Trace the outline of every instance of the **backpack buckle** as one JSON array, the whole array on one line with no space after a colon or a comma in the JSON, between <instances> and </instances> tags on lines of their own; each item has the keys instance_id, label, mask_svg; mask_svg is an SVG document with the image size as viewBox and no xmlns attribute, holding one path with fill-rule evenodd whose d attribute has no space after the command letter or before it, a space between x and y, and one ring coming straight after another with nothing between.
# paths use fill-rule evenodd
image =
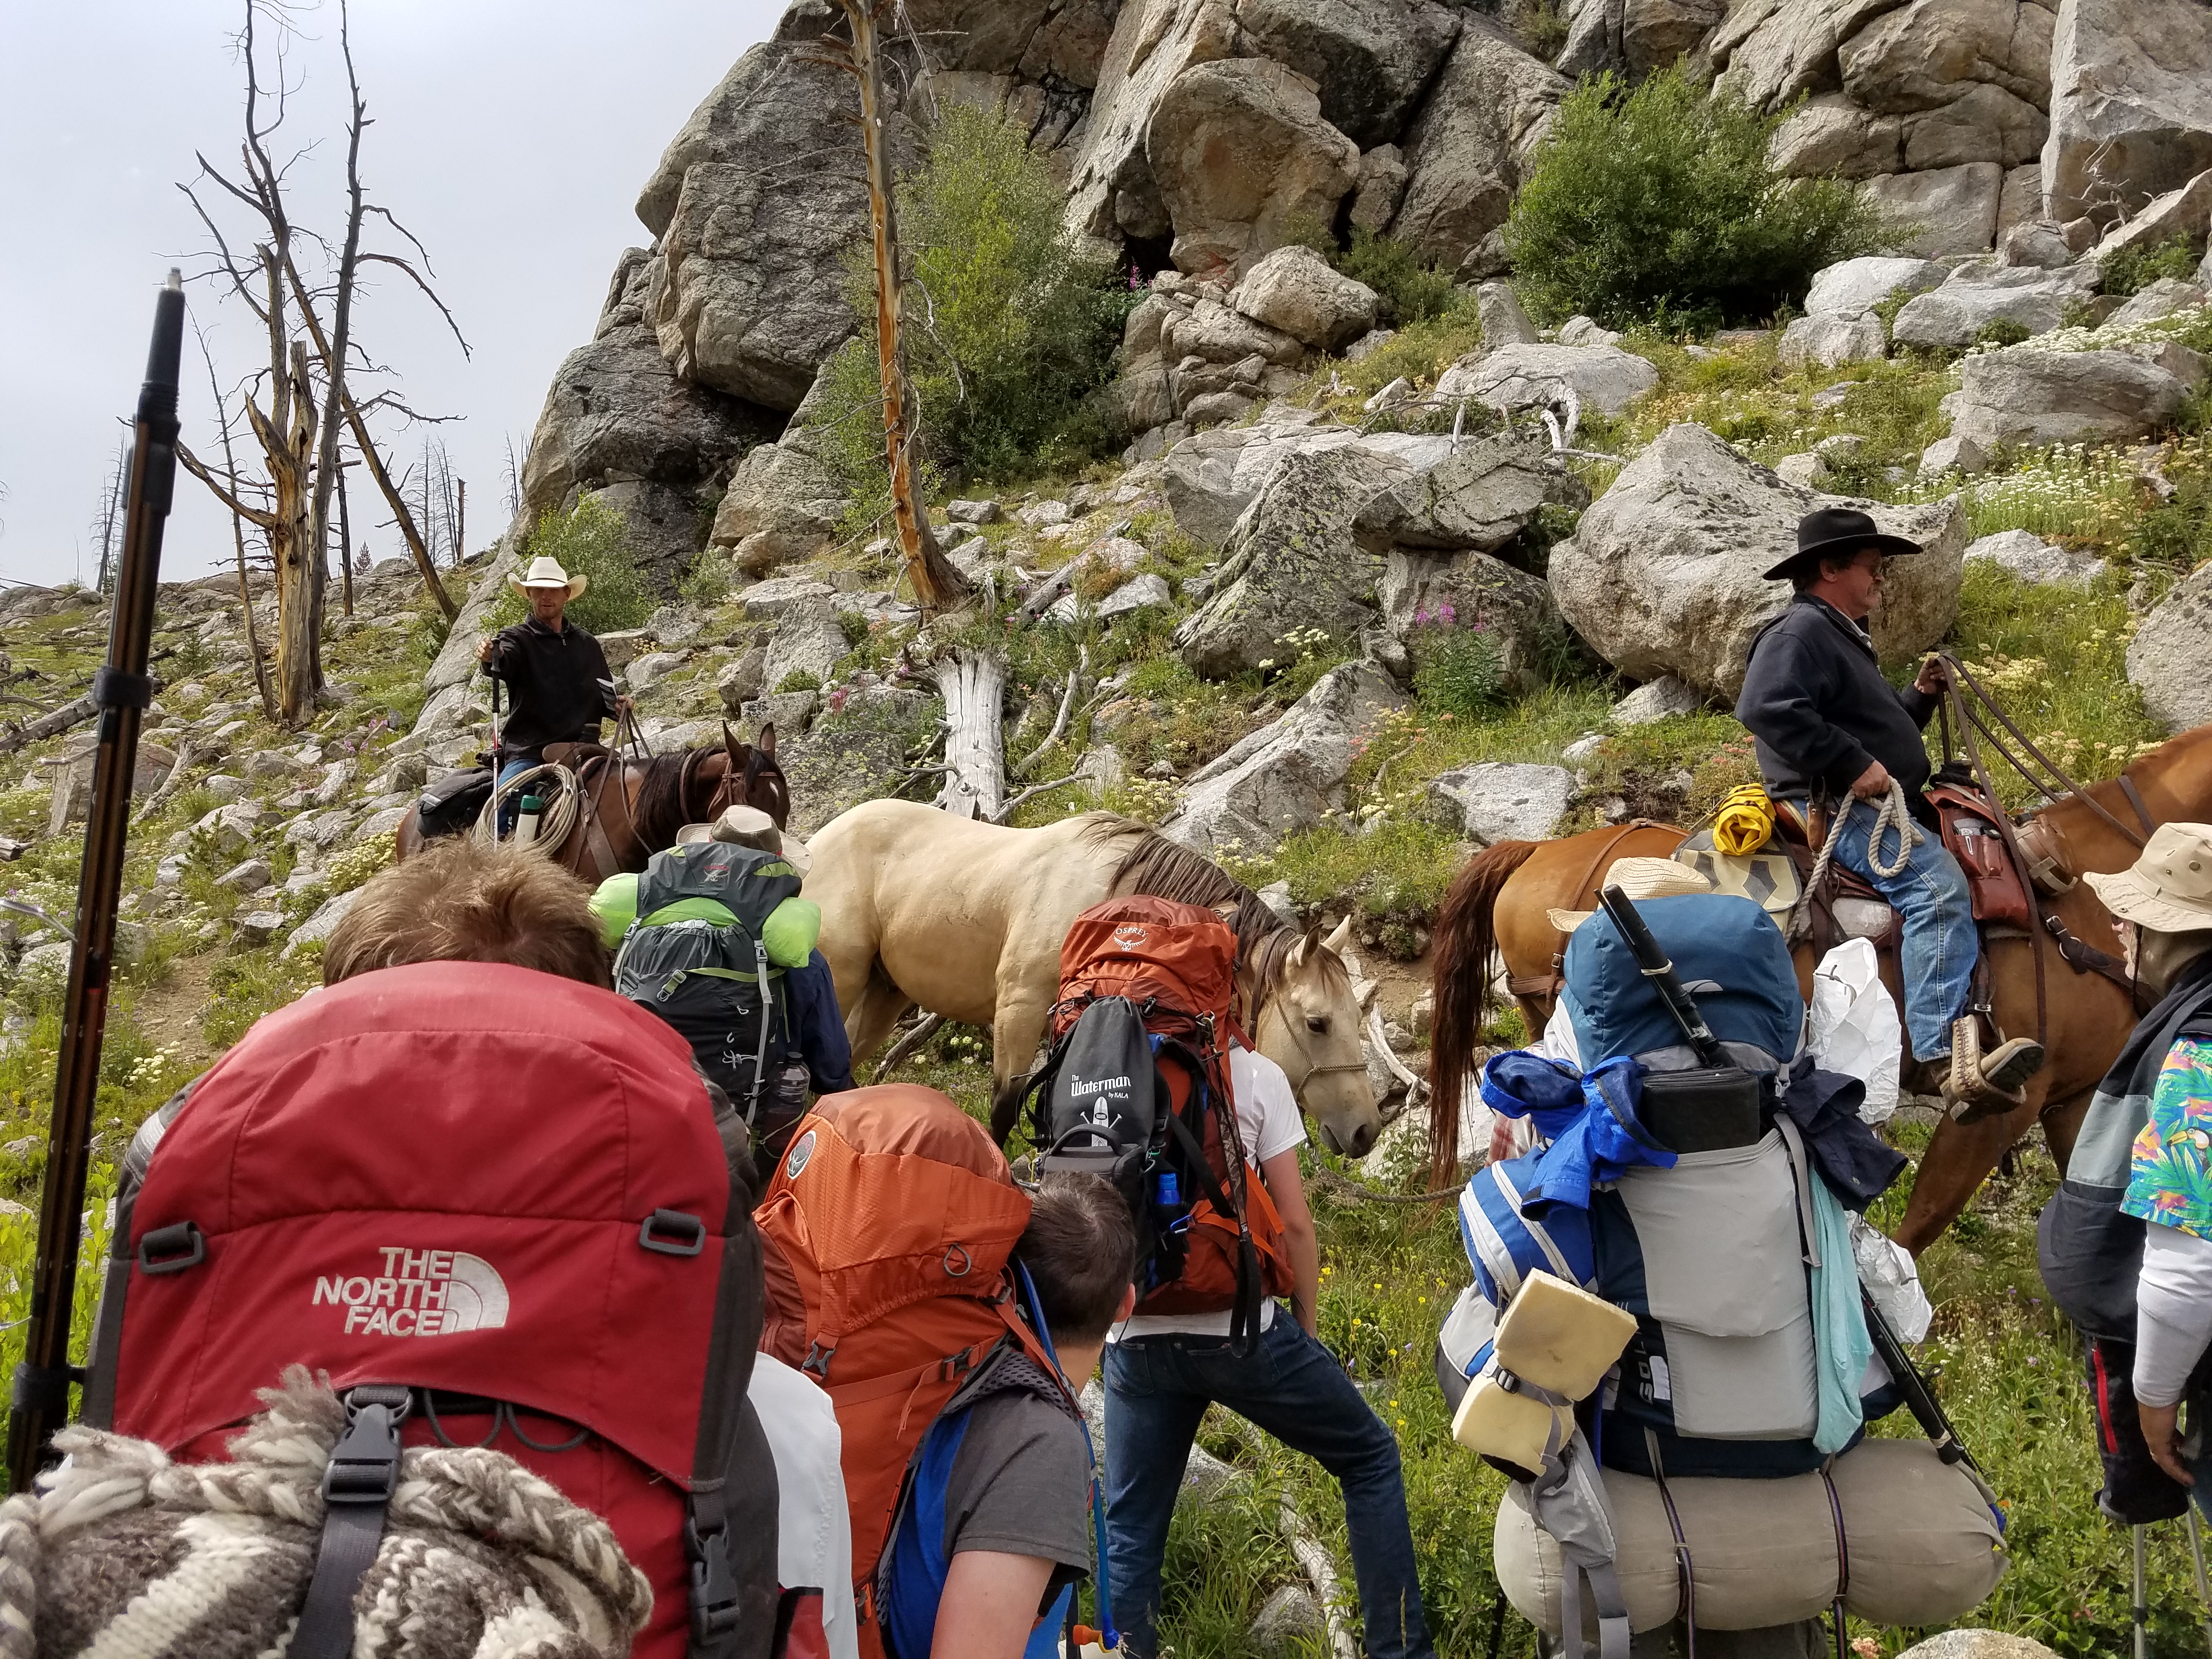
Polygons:
<instances>
[{"instance_id":1,"label":"backpack buckle","mask_svg":"<svg viewBox=\"0 0 2212 1659\"><path fill-rule=\"evenodd\" d=\"M836 1351L834 1346L825 1348L817 1342L811 1343L808 1352L802 1363L801 1370L813 1375L825 1384L830 1361Z\"/></svg>"},{"instance_id":2,"label":"backpack buckle","mask_svg":"<svg viewBox=\"0 0 2212 1659\"><path fill-rule=\"evenodd\" d=\"M726 1526L719 1526L702 1534L697 1528L696 1516L687 1513L684 1523L684 1546L690 1563L689 1600L692 1637L700 1645L712 1644L734 1630L739 1620L738 1590L728 1559Z\"/></svg>"},{"instance_id":3,"label":"backpack buckle","mask_svg":"<svg viewBox=\"0 0 2212 1659\"><path fill-rule=\"evenodd\" d=\"M178 1273L200 1264L206 1256L206 1239L195 1223L188 1219L148 1232L142 1238L137 1258L141 1273L152 1276Z\"/></svg>"},{"instance_id":4,"label":"backpack buckle","mask_svg":"<svg viewBox=\"0 0 2212 1659\"><path fill-rule=\"evenodd\" d=\"M358 1385L344 1395L349 1426L331 1452L320 1487L325 1504L386 1504L396 1490L400 1453L398 1429L411 1408L411 1391L406 1388L385 1385Z\"/></svg>"},{"instance_id":5,"label":"backpack buckle","mask_svg":"<svg viewBox=\"0 0 2212 1659\"><path fill-rule=\"evenodd\" d=\"M649 1251L681 1257L696 1256L702 1253L707 1234L706 1225L700 1217L666 1209L656 1209L642 1222L638 1237L641 1247Z\"/></svg>"}]
</instances>

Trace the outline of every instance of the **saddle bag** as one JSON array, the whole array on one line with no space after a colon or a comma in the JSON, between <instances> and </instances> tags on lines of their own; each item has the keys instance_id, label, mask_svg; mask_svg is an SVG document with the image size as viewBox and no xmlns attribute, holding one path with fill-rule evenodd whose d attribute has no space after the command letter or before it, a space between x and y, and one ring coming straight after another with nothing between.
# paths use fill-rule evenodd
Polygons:
<instances>
[{"instance_id":1,"label":"saddle bag","mask_svg":"<svg viewBox=\"0 0 2212 1659\"><path fill-rule=\"evenodd\" d=\"M419 831L426 841L465 833L477 821L493 791L495 774L486 768L452 772L431 781L417 800L416 817Z\"/></svg>"},{"instance_id":2,"label":"saddle bag","mask_svg":"<svg viewBox=\"0 0 2212 1659\"><path fill-rule=\"evenodd\" d=\"M746 1395L762 1315L759 1239L750 1217L751 1164L726 1154L720 1115L681 1041L640 1008L592 987L505 964L434 962L359 975L271 1014L139 1132L127 1156L83 1400L87 1422L155 1442L179 1461L215 1462L289 1364L325 1373L362 1423L397 1421L400 1444L486 1444L505 1452L606 1521L653 1589L653 1613L632 1650L644 1659L729 1659L770 1653L777 1620L777 1502L773 1457Z\"/></svg>"},{"instance_id":3,"label":"saddle bag","mask_svg":"<svg viewBox=\"0 0 2212 1659\"><path fill-rule=\"evenodd\" d=\"M1926 796L1937 811L1944 845L1965 872L1970 890L1973 919L1978 923L2033 930L2035 908L2030 892L2005 844L1997 815L2002 810L1976 787L1940 781L1929 788Z\"/></svg>"}]
</instances>

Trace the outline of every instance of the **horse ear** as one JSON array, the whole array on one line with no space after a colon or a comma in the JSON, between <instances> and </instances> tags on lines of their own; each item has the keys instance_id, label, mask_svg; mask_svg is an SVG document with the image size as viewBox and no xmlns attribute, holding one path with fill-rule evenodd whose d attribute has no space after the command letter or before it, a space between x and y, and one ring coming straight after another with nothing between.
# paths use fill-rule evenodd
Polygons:
<instances>
[{"instance_id":1,"label":"horse ear","mask_svg":"<svg viewBox=\"0 0 2212 1659\"><path fill-rule=\"evenodd\" d=\"M1341 954L1352 942L1352 916L1348 911L1337 927L1324 941L1326 949L1336 953Z\"/></svg>"},{"instance_id":2,"label":"horse ear","mask_svg":"<svg viewBox=\"0 0 2212 1659\"><path fill-rule=\"evenodd\" d=\"M724 720L721 723L723 746L732 763L736 763L741 744L727 721Z\"/></svg>"},{"instance_id":3,"label":"horse ear","mask_svg":"<svg viewBox=\"0 0 2212 1659\"><path fill-rule=\"evenodd\" d=\"M772 758L775 755L776 743L775 729L773 721L763 725L755 747L761 752Z\"/></svg>"},{"instance_id":4,"label":"horse ear","mask_svg":"<svg viewBox=\"0 0 2212 1659\"><path fill-rule=\"evenodd\" d=\"M1317 926L1304 930L1291 948L1286 959L1286 965L1293 969L1303 968L1311 957L1314 950L1320 940L1320 931Z\"/></svg>"}]
</instances>

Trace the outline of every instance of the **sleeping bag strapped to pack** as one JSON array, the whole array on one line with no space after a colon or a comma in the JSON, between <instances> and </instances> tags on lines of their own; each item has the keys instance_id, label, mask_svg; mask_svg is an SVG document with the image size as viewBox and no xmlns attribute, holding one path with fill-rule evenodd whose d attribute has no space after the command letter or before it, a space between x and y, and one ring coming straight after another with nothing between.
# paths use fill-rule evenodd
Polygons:
<instances>
[{"instance_id":1,"label":"sleeping bag strapped to pack","mask_svg":"<svg viewBox=\"0 0 2212 1659\"><path fill-rule=\"evenodd\" d=\"M773 1457L746 1395L762 1315L760 1243L750 1218L752 1164L725 1155L724 1121L681 1041L640 1008L594 987L507 964L432 962L364 973L270 1014L138 1132L125 1160L84 1398L86 1422L153 1441L180 1462L215 1462L289 1364L325 1372L362 1432L379 1423L406 1446L489 1444L603 1516L653 1588L653 1614L631 1650L641 1659L767 1659L776 1627L777 1492ZM383 1522L374 1479L329 1509L331 1541L358 1544L356 1517ZM334 1647L298 1635L295 1659L353 1650L349 1589Z\"/></svg>"},{"instance_id":2,"label":"sleeping bag strapped to pack","mask_svg":"<svg viewBox=\"0 0 2212 1659\"><path fill-rule=\"evenodd\" d=\"M426 841L461 834L473 826L493 791L494 774L488 769L479 768L447 773L429 782L418 799L416 812L419 833Z\"/></svg>"},{"instance_id":3,"label":"sleeping bag strapped to pack","mask_svg":"<svg viewBox=\"0 0 2212 1659\"><path fill-rule=\"evenodd\" d=\"M1230 1074L1237 936L1216 913L1201 908L1142 896L1108 900L1078 916L1063 943L1053 1052L1030 1085L1042 1170L1094 1172L1115 1182L1130 1206L1138 1232L1138 1312L1155 1314L1230 1310L1231 1349L1244 1353L1257 1337L1261 1298L1288 1294L1293 1284L1281 1222L1243 1143Z\"/></svg>"},{"instance_id":4,"label":"sleeping bag strapped to pack","mask_svg":"<svg viewBox=\"0 0 2212 1659\"><path fill-rule=\"evenodd\" d=\"M721 1088L750 1124L757 1118L769 1078L771 1056L787 1051L787 1012L778 988L782 971L770 955L768 935L783 907L800 892L800 875L781 855L738 844L711 841L678 845L654 854L635 882L635 914L614 962L615 989L647 1007L684 1037L706 1074ZM813 943L810 935L792 965L804 964Z\"/></svg>"},{"instance_id":5,"label":"sleeping bag strapped to pack","mask_svg":"<svg viewBox=\"0 0 2212 1659\"><path fill-rule=\"evenodd\" d=\"M755 1216L764 1242L767 1292L762 1349L805 1371L830 1395L841 1430L862 1659L927 1659L944 1576L942 1493L969 1406L1005 1388L1025 1388L1080 1416L1018 1286L1011 1252L1028 1224L1030 1206L985 1129L940 1093L915 1085L889 1084L821 1098L802 1120ZM939 1524L933 1529L917 1519L934 1509Z\"/></svg>"}]
</instances>

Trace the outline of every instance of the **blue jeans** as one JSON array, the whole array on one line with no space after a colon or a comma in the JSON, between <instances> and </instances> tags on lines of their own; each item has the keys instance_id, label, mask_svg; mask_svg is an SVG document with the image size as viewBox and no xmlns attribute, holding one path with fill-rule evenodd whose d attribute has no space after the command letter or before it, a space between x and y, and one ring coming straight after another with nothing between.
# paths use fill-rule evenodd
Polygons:
<instances>
[{"instance_id":1,"label":"blue jeans","mask_svg":"<svg viewBox=\"0 0 2212 1659\"><path fill-rule=\"evenodd\" d=\"M1434 1650L1425 1626L1396 1441L1330 1352L1281 1309L1249 1358L1239 1360L1216 1338L1154 1338L1109 1345L1103 1360L1106 1441L1106 1550L1115 1610L1128 1652L1139 1659L1154 1659L1162 1565L1172 1514L1190 1448L1208 1403L1219 1402L1290 1447L1316 1458L1340 1484L1370 1659L1431 1659Z\"/></svg>"},{"instance_id":2,"label":"blue jeans","mask_svg":"<svg viewBox=\"0 0 2212 1659\"><path fill-rule=\"evenodd\" d=\"M1926 1062L1948 1058L1952 1049L1951 1024L1966 1011L1979 947L1966 876L1936 832L1923 827L1923 841L1912 849L1904 870L1896 877L1880 877L1870 866L1868 842L1877 817L1877 806L1854 799L1834 859L1869 882L1903 916L1900 970L1905 991L1905 1021L1915 1059ZM1885 861L1895 857L1895 834L1886 830L1880 839Z\"/></svg>"}]
</instances>

